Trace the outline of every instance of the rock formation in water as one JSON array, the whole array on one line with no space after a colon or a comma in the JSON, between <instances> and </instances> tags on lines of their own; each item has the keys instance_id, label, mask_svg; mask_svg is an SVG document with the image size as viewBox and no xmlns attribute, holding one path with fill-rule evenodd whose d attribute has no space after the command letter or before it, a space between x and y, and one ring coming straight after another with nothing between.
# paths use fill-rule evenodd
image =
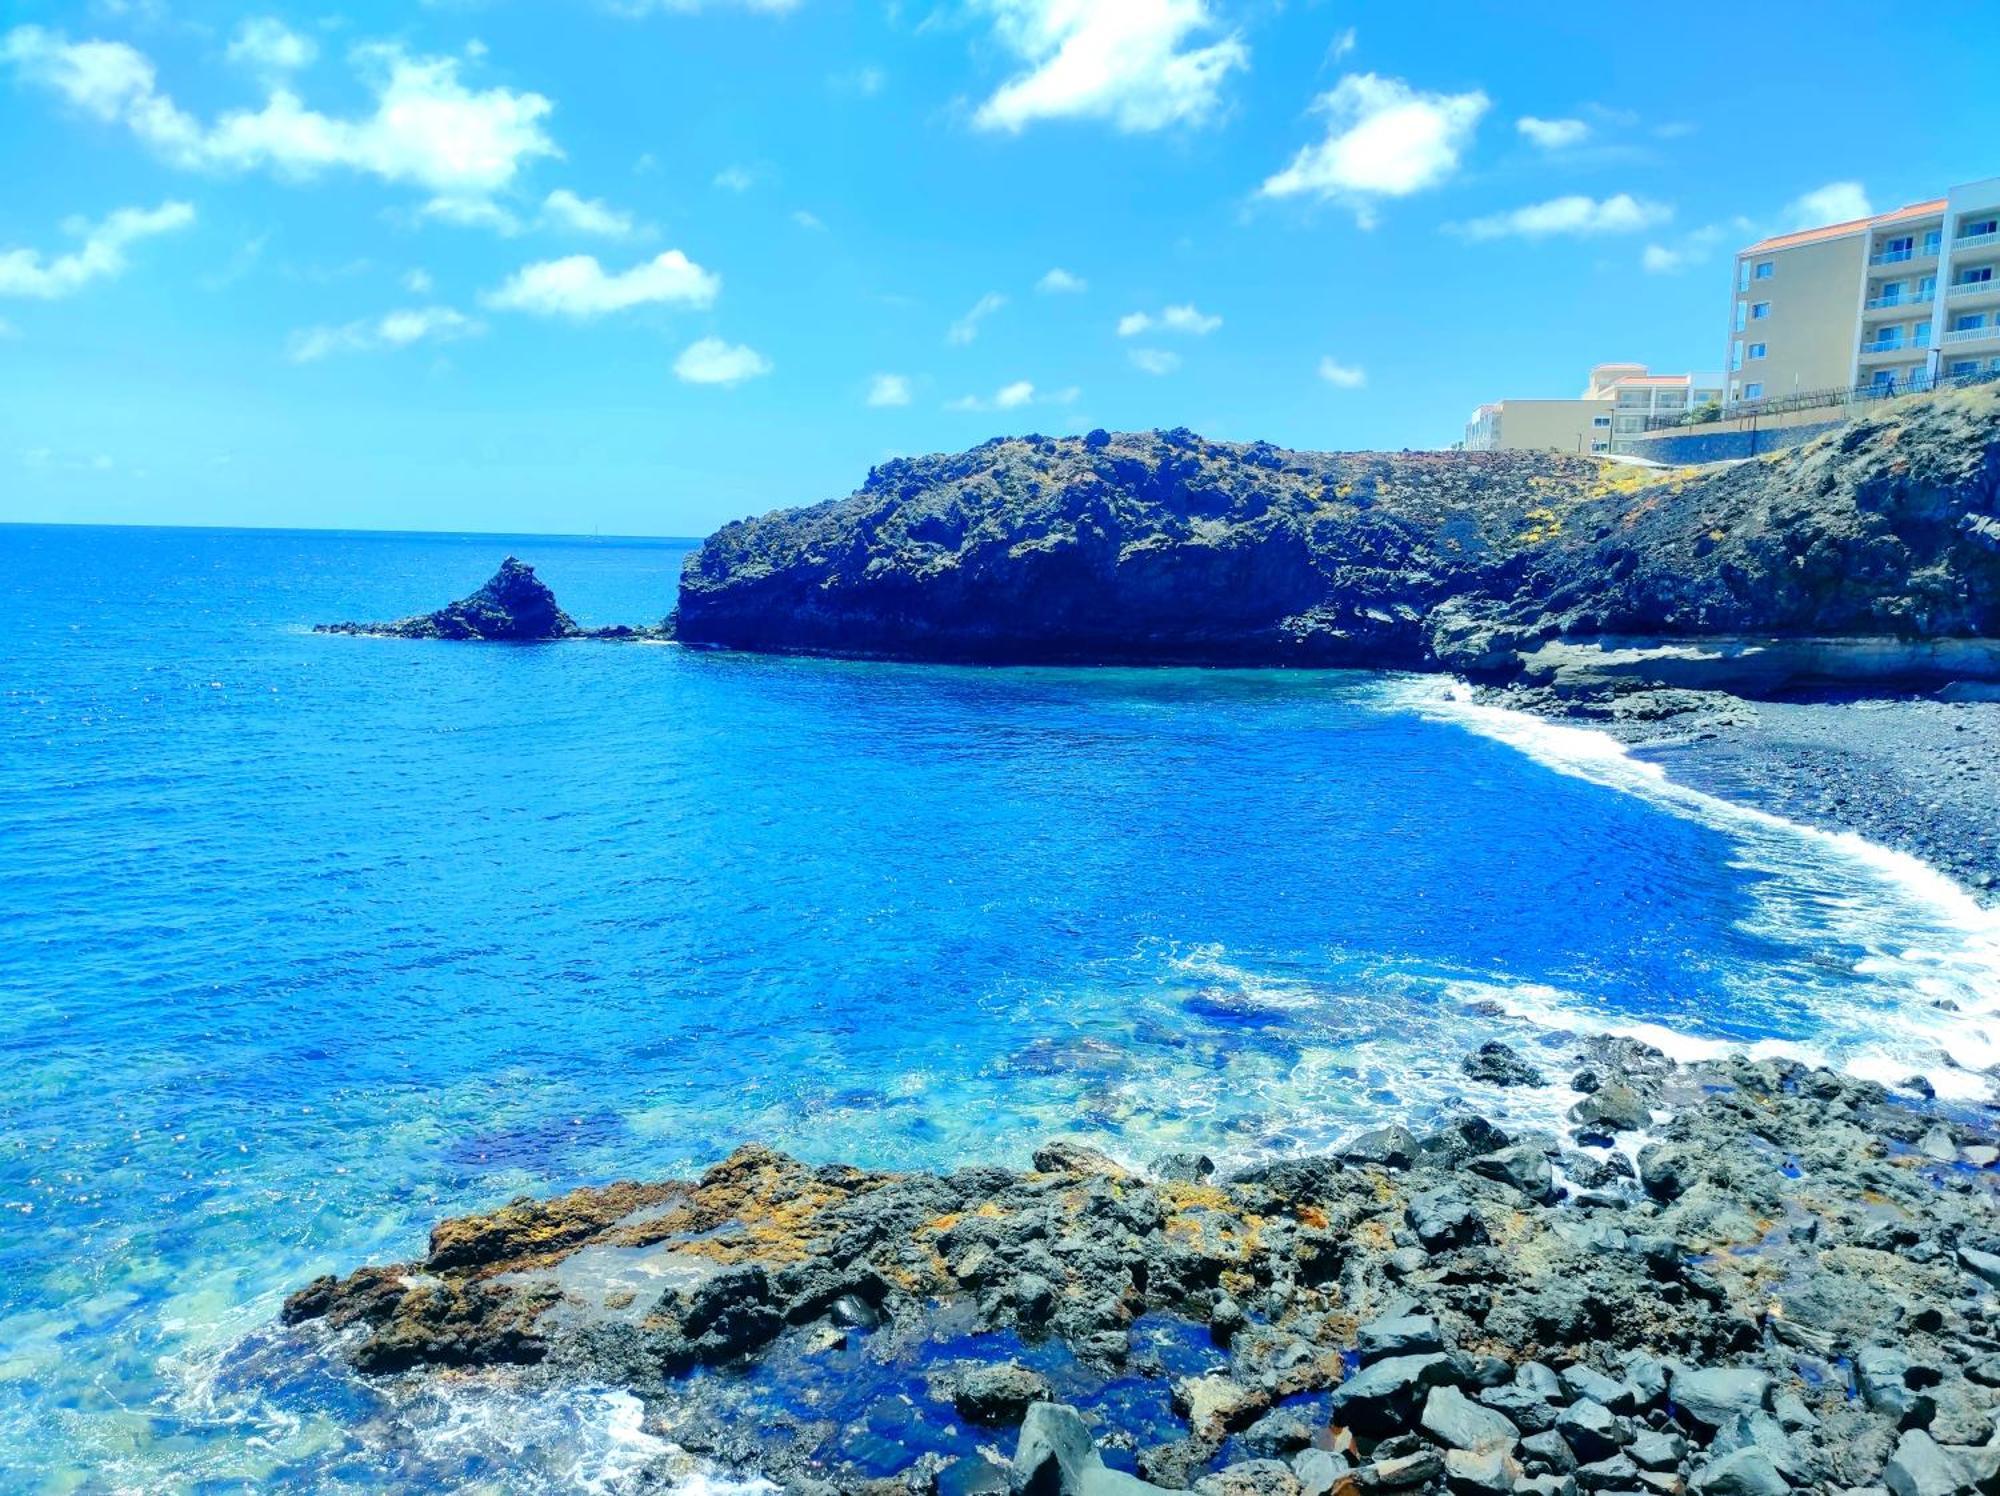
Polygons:
<instances>
[{"instance_id":1,"label":"rock formation in water","mask_svg":"<svg viewBox=\"0 0 2000 1496\"><path fill-rule=\"evenodd\" d=\"M1145 1496L1138 1482L1210 1496L1325 1496L1369 1491L1731 1493L1871 1489L1953 1496L2000 1490L2000 1155L1991 1124L1938 1111L1922 1096L1780 1061L1729 1060L1686 1069L1629 1040L1554 1040L1542 1063L1568 1061L1577 1102L1562 1133L1507 1134L1468 1111L1423 1137L1395 1125L1355 1139L1334 1155L1267 1163L1222 1179L1200 1154L1172 1154L1141 1173L1076 1142L1044 1146L1028 1171L976 1166L945 1176L814 1165L747 1147L695 1179L589 1188L439 1225L422 1260L316 1280L285 1303L294 1333L370 1372L451 1378L458 1367L511 1366L530 1384L628 1388L646 1404L646 1429L680 1448L648 1476L668 1488L690 1454L803 1494ZM1481 1061L1516 1076L1532 1066L1488 1046Z\"/></svg>"},{"instance_id":2,"label":"rock formation in water","mask_svg":"<svg viewBox=\"0 0 2000 1496\"><path fill-rule=\"evenodd\" d=\"M1990 387L1896 402L1802 447L1725 469L1662 471L1583 457L1522 453L1314 453L1208 441L1186 431L995 440L965 453L884 463L851 498L733 523L712 536L685 565L675 624L685 644L941 660L1337 665L1453 669L1486 679L1514 679L1540 643L1604 638L1852 635L1892 641L2000 636L2000 389Z\"/></svg>"},{"instance_id":3,"label":"rock formation in water","mask_svg":"<svg viewBox=\"0 0 2000 1496\"><path fill-rule=\"evenodd\" d=\"M472 594L435 611L385 623L341 623L316 625L315 632L422 639L536 642L572 639L631 639L663 637L660 630L622 626L593 630L582 629L560 608L551 589L537 577L533 567L509 555L492 578Z\"/></svg>"}]
</instances>

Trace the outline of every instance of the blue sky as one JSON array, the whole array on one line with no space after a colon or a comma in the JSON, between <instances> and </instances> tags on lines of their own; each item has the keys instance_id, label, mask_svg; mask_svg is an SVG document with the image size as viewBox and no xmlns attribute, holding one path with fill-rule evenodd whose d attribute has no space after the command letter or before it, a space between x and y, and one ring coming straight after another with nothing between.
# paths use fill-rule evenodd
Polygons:
<instances>
[{"instance_id":1,"label":"blue sky","mask_svg":"<svg viewBox=\"0 0 2000 1496\"><path fill-rule=\"evenodd\" d=\"M2000 40L1970 9L1782 4L1629 25L1601 6L1181 0L445 0L430 4L7 0L0 25L0 520L691 534L739 515L843 494L885 455L964 448L997 433L1188 425L1209 435L1327 449L1444 445L1481 399L1574 393L1590 363L1633 358L1666 370L1719 367L1726 333L1728 252L1762 233L1917 199L1999 170L1989 106Z\"/></svg>"}]
</instances>

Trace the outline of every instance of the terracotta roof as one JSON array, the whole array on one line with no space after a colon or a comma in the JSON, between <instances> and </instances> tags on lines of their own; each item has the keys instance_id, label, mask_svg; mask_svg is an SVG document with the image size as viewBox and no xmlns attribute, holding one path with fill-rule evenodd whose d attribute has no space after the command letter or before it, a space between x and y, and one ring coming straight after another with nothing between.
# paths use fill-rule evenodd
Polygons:
<instances>
[{"instance_id":1,"label":"terracotta roof","mask_svg":"<svg viewBox=\"0 0 2000 1496\"><path fill-rule=\"evenodd\" d=\"M1947 199L1941 198L1907 206L1885 213L1766 238L1738 252L1745 255L1794 247L1805 244L1836 239L1874 227L1893 223L1906 219L1942 215L1947 205Z\"/></svg>"}]
</instances>

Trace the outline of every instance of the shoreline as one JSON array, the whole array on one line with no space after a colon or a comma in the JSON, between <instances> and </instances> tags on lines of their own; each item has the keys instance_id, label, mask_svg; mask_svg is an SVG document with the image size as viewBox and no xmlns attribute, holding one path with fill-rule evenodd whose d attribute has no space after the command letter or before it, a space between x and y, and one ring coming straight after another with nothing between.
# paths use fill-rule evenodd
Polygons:
<instances>
[{"instance_id":1,"label":"shoreline","mask_svg":"<svg viewBox=\"0 0 2000 1496\"><path fill-rule=\"evenodd\" d=\"M1685 1067L1626 1039L1553 1038L1548 1054L1484 1046L1466 1069L1516 1085L1568 1082L1579 1097L1560 1132L1508 1135L1468 1112L1423 1137L1391 1124L1325 1155L1255 1165L1225 1179L1198 1153L1171 1154L1137 1169L1077 1142L1046 1143L1025 1171L977 1163L944 1176L809 1165L752 1145L693 1179L609 1185L439 1224L424 1259L315 1280L287 1301L281 1338L414 1388L501 1368L527 1387L601 1387L637 1397L657 1448L646 1490L719 1477L768 1480L802 1496L1142 1495L1148 1487L1218 1496L1339 1496L1369 1490L1743 1492L1872 1488L1968 1494L2000 1479L1999 1139L1990 1116L1795 1064L1734 1058Z\"/></svg>"},{"instance_id":2,"label":"shoreline","mask_svg":"<svg viewBox=\"0 0 2000 1496\"><path fill-rule=\"evenodd\" d=\"M1915 858L1945 876L1986 908L2000 907L2000 735L2000 701L1950 701L1935 695L1845 694L1754 699L1716 691L1650 691L1598 703L1568 702L1549 693L1515 688L1483 692L1481 700L1553 722L1602 732L1685 787L1833 834L1851 834Z\"/></svg>"}]
</instances>

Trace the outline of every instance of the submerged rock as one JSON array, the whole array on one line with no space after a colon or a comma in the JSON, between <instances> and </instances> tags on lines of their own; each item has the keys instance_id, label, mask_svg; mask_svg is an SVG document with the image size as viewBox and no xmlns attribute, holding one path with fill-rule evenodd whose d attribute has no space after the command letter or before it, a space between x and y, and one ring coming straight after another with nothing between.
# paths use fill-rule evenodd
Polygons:
<instances>
[{"instance_id":1,"label":"submerged rock","mask_svg":"<svg viewBox=\"0 0 2000 1496\"><path fill-rule=\"evenodd\" d=\"M479 590L434 612L383 623L348 622L316 625L314 632L433 640L539 642L573 639L640 639L668 637L662 629L619 626L594 630L583 630L560 608L551 589L537 577L533 567L510 555Z\"/></svg>"}]
</instances>

